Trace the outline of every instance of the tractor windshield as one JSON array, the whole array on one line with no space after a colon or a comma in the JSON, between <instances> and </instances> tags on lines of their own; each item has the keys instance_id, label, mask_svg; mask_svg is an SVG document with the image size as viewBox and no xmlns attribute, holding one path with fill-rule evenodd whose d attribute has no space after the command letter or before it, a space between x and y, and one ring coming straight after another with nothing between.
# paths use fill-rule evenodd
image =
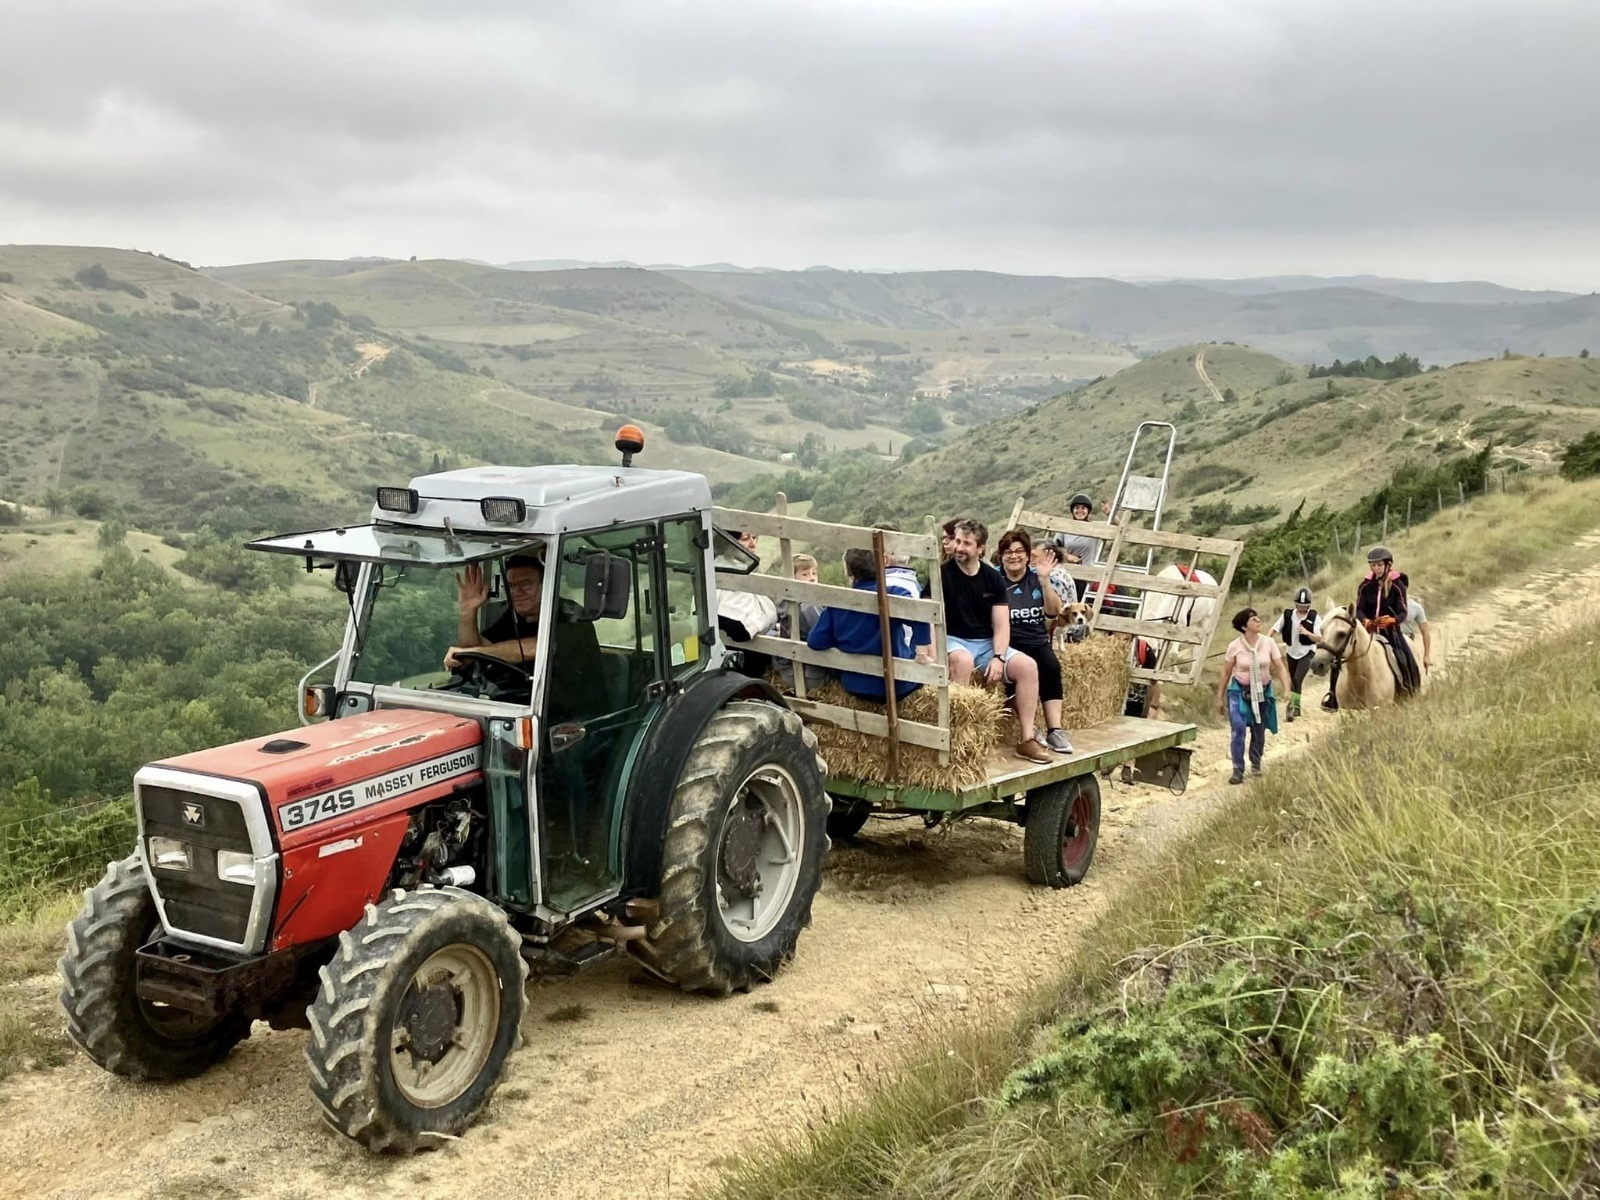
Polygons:
<instances>
[{"instance_id":1,"label":"tractor windshield","mask_svg":"<svg viewBox=\"0 0 1600 1200\"><path fill-rule=\"evenodd\" d=\"M383 563L373 568L370 601L360 622L349 677L356 682L428 690L451 691L480 698L527 703L538 631L538 601L528 598L526 574L503 559L451 568ZM495 656L487 661L457 660L447 665L446 656L455 648L491 649ZM463 631L461 598L475 594L482 603ZM525 638L525 653L513 654L504 646L508 640L519 647ZM478 630L476 648L463 634Z\"/></svg>"}]
</instances>

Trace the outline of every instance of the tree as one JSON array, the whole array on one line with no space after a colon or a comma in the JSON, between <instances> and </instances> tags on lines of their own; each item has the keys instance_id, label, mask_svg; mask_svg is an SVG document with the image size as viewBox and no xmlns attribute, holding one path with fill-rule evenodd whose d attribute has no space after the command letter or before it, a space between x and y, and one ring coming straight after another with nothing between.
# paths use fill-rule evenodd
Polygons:
<instances>
[{"instance_id":1,"label":"tree","mask_svg":"<svg viewBox=\"0 0 1600 1200\"><path fill-rule=\"evenodd\" d=\"M1563 478L1574 481L1600 474L1600 431L1592 431L1567 446L1562 454L1560 473Z\"/></svg>"},{"instance_id":2,"label":"tree","mask_svg":"<svg viewBox=\"0 0 1600 1200\"><path fill-rule=\"evenodd\" d=\"M1580 350L1578 357L1581 359L1588 359L1590 356L1590 352L1586 347Z\"/></svg>"}]
</instances>

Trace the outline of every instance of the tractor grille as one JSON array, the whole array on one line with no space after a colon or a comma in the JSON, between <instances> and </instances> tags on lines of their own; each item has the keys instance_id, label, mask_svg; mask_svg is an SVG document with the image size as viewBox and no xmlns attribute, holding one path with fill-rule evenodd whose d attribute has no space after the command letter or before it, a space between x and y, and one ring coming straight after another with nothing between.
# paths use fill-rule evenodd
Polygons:
<instances>
[{"instance_id":1,"label":"tractor grille","mask_svg":"<svg viewBox=\"0 0 1600 1200\"><path fill-rule=\"evenodd\" d=\"M187 870L161 869L151 856L151 878L163 904L168 925L173 929L240 945L245 942L256 891L253 886L224 880L218 875L217 852L225 849L250 854L252 848L244 812L237 800L147 784L138 789L144 839L160 837L180 842L190 847L190 864Z\"/></svg>"}]
</instances>

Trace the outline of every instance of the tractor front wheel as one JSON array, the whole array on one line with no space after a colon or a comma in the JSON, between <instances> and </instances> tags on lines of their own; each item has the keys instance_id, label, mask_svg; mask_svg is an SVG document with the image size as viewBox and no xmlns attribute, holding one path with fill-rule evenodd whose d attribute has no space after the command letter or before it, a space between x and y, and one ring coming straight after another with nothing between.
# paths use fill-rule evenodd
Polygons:
<instances>
[{"instance_id":1,"label":"tractor front wheel","mask_svg":"<svg viewBox=\"0 0 1600 1200\"><path fill-rule=\"evenodd\" d=\"M1084 775L1036 789L1028 794L1024 846L1025 869L1028 881L1057 888L1077 885L1087 875L1097 844L1101 805L1099 782L1093 775Z\"/></svg>"},{"instance_id":2,"label":"tractor front wheel","mask_svg":"<svg viewBox=\"0 0 1600 1200\"><path fill-rule=\"evenodd\" d=\"M800 932L808 925L828 843L826 769L813 734L793 711L768 703L737 701L720 710L701 731L683 769L672 802L663 854L661 913L649 928L658 970L686 990L725 994L770 979L794 954Z\"/></svg>"},{"instance_id":3,"label":"tractor front wheel","mask_svg":"<svg viewBox=\"0 0 1600 1200\"><path fill-rule=\"evenodd\" d=\"M371 1150L407 1153L434 1148L471 1126L498 1086L525 1008L526 965L520 955L520 940L499 909L481 897L453 888L427 888L397 893L370 907L356 929L341 934L335 959L321 970L321 987L308 1013L310 1033L306 1048L313 1092L329 1125Z\"/></svg>"},{"instance_id":4,"label":"tractor front wheel","mask_svg":"<svg viewBox=\"0 0 1600 1200\"><path fill-rule=\"evenodd\" d=\"M85 906L68 927L66 952L58 963L63 985L60 1001L68 1021L67 1034L97 1065L113 1073L139 1080L167 1081L194 1077L225 1057L249 1032L251 1022L236 1013L206 1018L138 997L136 951L160 934L160 921L141 858L134 856L108 865L104 878L86 893Z\"/></svg>"}]
</instances>

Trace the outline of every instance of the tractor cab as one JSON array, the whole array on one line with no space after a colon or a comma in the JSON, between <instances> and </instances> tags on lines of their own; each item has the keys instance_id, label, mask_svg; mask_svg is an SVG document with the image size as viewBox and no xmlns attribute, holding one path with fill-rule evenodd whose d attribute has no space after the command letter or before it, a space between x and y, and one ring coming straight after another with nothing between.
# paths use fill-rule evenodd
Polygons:
<instances>
[{"instance_id":1,"label":"tractor cab","mask_svg":"<svg viewBox=\"0 0 1600 1200\"><path fill-rule=\"evenodd\" d=\"M321 667L333 677L302 683L302 720L339 719L391 709L425 710L479 721L484 737L483 770L493 853L485 893L504 906L559 921L617 896L625 881L625 802L644 736L663 699L721 659L707 592L714 569L753 569L757 561L710 524L710 490L702 475L632 468L557 466L468 468L416 477L405 487L378 487L371 524L275 536L249 543L253 549L302 557L308 571L331 567L351 613L339 653Z\"/></svg>"}]
</instances>

